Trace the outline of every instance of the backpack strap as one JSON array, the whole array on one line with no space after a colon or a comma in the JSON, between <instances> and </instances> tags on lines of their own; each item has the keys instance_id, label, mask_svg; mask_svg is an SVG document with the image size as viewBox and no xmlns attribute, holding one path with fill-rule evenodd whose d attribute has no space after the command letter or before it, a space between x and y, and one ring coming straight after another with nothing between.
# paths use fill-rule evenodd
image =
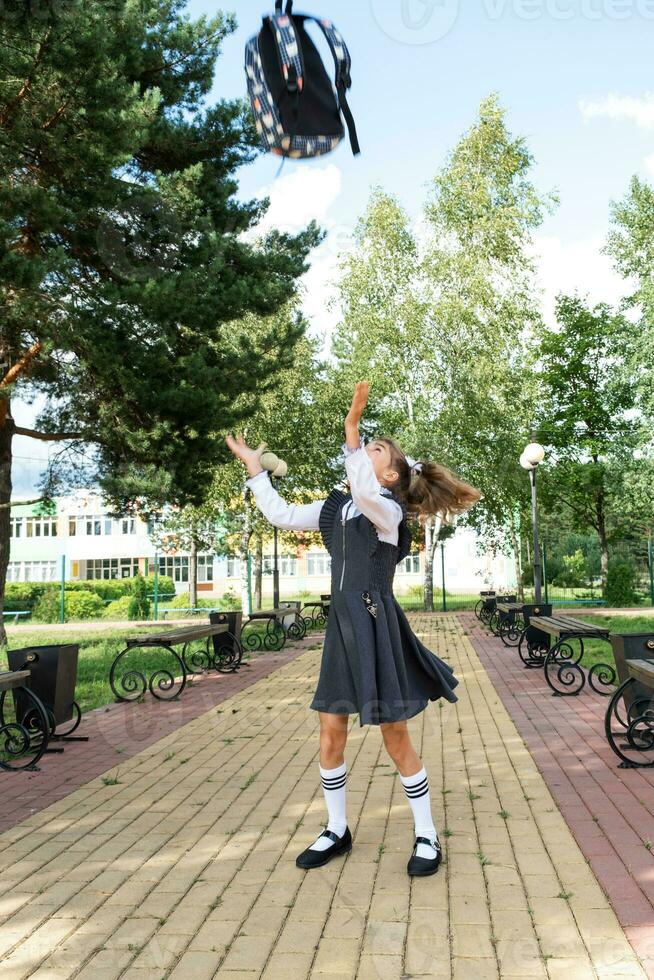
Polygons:
<instances>
[{"instance_id":1,"label":"backpack strap","mask_svg":"<svg viewBox=\"0 0 654 980\"><path fill-rule=\"evenodd\" d=\"M264 22L269 22L271 27L279 59L280 68L288 90L290 94L295 95L302 91L304 79L304 66L301 48L290 13L293 3L287 4L286 13L281 13L281 2L277 2L275 14L264 18Z\"/></svg>"},{"instance_id":2,"label":"backpack strap","mask_svg":"<svg viewBox=\"0 0 654 980\"><path fill-rule=\"evenodd\" d=\"M306 20L313 20L319 27L323 33L333 56L335 67L335 84L339 101L339 106L347 125L352 151L354 155L361 153L354 120L346 98L346 90L351 87L351 58L344 40L330 20L307 16Z\"/></svg>"}]
</instances>

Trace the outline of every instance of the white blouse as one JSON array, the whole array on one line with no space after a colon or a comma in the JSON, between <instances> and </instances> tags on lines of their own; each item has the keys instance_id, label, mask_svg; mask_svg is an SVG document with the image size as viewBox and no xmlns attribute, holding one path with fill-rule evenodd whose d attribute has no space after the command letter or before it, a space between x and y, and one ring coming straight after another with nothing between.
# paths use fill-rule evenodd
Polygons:
<instances>
[{"instance_id":1,"label":"white blouse","mask_svg":"<svg viewBox=\"0 0 654 980\"><path fill-rule=\"evenodd\" d=\"M378 482L370 456L364 449L364 441L361 435L359 449L348 449L345 442L342 448L352 499L346 502L343 515L347 521L363 513L376 526L379 540L398 545L398 530L402 517L402 511L399 505L387 495L390 491ZM284 501L270 481L268 470L263 470L257 475L246 480L246 486L252 490L258 507L271 524L284 530L319 530L319 517L325 499L306 504L290 504Z\"/></svg>"}]
</instances>

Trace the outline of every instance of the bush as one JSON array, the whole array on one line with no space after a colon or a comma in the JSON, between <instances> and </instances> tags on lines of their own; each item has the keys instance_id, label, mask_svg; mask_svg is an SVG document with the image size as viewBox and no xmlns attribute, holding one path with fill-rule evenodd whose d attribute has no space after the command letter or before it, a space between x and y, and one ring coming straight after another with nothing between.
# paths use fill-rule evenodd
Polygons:
<instances>
[{"instance_id":1,"label":"bush","mask_svg":"<svg viewBox=\"0 0 654 980\"><path fill-rule=\"evenodd\" d=\"M132 595L124 595L108 604L104 609L102 614L104 618L116 620L127 620L129 617L129 607L132 600Z\"/></svg>"},{"instance_id":2,"label":"bush","mask_svg":"<svg viewBox=\"0 0 654 980\"><path fill-rule=\"evenodd\" d=\"M555 586L572 588L585 586L588 582L588 575L586 559L581 549L577 549L572 555L564 555L562 559L562 568L552 581Z\"/></svg>"},{"instance_id":3,"label":"bush","mask_svg":"<svg viewBox=\"0 0 654 980\"><path fill-rule=\"evenodd\" d=\"M67 595L65 601L65 612L67 621L76 620L85 620L98 618L102 616L104 609L104 604L100 596L90 591L79 590Z\"/></svg>"},{"instance_id":4,"label":"bush","mask_svg":"<svg viewBox=\"0 0 654 980\"><path fill-rule=\"evenodd\" d=\"M37 598L33 606L33 613L35 618L46 623L60 622L60 596L52 589L47 589Z\"/></svg>"},{"instance_id":5,"label":"bush","mask_svg":"<svg viewBox=\"0 0 654 980\"><path fill-rule=\"evenodd\" d=\"M100 617L104 609L104 604L99 596L88 590L77 590L65 595L65 615L66 621L91 619ZM57 590L49 588L39 598L34 607L34 617L46 623L60 622L60 595Z\"/></svg>"},{"instance_id":6,"label":"bush","mask_svg":"<svg viewBox=\"0 0 654 980\"><path fill-rule=\"evenodd\" d=\"M604 598L609 606L617 607L632 605L638 603L638 596L636 590L636 569L632 562L623 558L609 559L607 575L607 581Z\"/></svg>"},{"instance_id":7,"label":"bush","mask_svg":"<svg viewBox=\"0 0 654 980\"><path fill-rule=\"evenodd\" d=\"M222 610L237 610L241 609L241 600L239 595L238 597L231 586L222 596L216 605L219 605Z\"/></svg>"},{"instance_id":8,"label":"bush","mask_svg":"<svg viewBox=\"0 0 654 980\"><path fill-rule=\"evenodd\" d=\"M51 590L52 583L37 582L7 583L5 593L5 607L8 611L15 610L34 610L35 604L45 592Z\"/></svg>"},{"instance_id":9,"label":"bush","mask_svg":"<svg viewBox=\"0 0 654 980\"><path fill-rule=\"evenodd\" d=\"M150 602L148 598L148 586L146 580L141 576L137 576L134 581L132 588L132 592L128 608L128 616L130 620L144 620L149 618L150 612Z\"/></svg>"}]
</instances>

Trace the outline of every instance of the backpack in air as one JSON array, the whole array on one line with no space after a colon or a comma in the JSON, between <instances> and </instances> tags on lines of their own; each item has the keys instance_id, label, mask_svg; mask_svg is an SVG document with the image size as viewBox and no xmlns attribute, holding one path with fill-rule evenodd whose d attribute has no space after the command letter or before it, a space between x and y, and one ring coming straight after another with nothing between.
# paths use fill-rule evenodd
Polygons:
<instances>
[{"instance_id":1,"label":"backpack in air","mask_svg":"<svg viewBox=\"0 0 654 980\"><path fill-rule=\"evenodd\" d=\"M281 156L293 158L313 158L330 152L337 147L345 135L342 116L346 122L353 154L360 153L354 120L347 102L346 92L351 86L351 59L343 38L329 20L292 13L293 0L289 0L283 13L281 0L276 0L275 13L264 17L261 30L248 41L245 50L245 66L248 90L256 127L266 150ZM333 84L329 77L319 51L306 30L307 21L316 23L324 35L334 60L335 78Z\"/></svg>"}]
</instances>

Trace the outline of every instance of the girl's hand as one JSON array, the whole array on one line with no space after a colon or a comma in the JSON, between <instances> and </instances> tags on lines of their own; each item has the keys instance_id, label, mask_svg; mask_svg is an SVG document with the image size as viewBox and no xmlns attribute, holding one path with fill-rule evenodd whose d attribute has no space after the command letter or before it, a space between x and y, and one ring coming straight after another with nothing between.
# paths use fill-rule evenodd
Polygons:
<instances>
[{"instance_id":1,"label":"girl's hand","mask_svg":"<svg viewBox=\"0 0 654 980\"><path fill-rule=\"evenodd\" d=\"M345 420L346 424L358 424L367 403L369 392L369 382L363 381L356 384L351 406Z\"/></svg>"},{"instance_id":2,"label":"girl's hand","mask_svg":"<svg viewBox=\"0 0 654 980\"><path fill-rule=\"evenodd\" d=\"M267 444L266 442L262 442L256 450L248 447L241 435L237 435L236 439L229 433L225 440L232 453L246 465L250 476L255 476L264 469L260 461L260 457Z\"/></svg>"}]
</instances>

